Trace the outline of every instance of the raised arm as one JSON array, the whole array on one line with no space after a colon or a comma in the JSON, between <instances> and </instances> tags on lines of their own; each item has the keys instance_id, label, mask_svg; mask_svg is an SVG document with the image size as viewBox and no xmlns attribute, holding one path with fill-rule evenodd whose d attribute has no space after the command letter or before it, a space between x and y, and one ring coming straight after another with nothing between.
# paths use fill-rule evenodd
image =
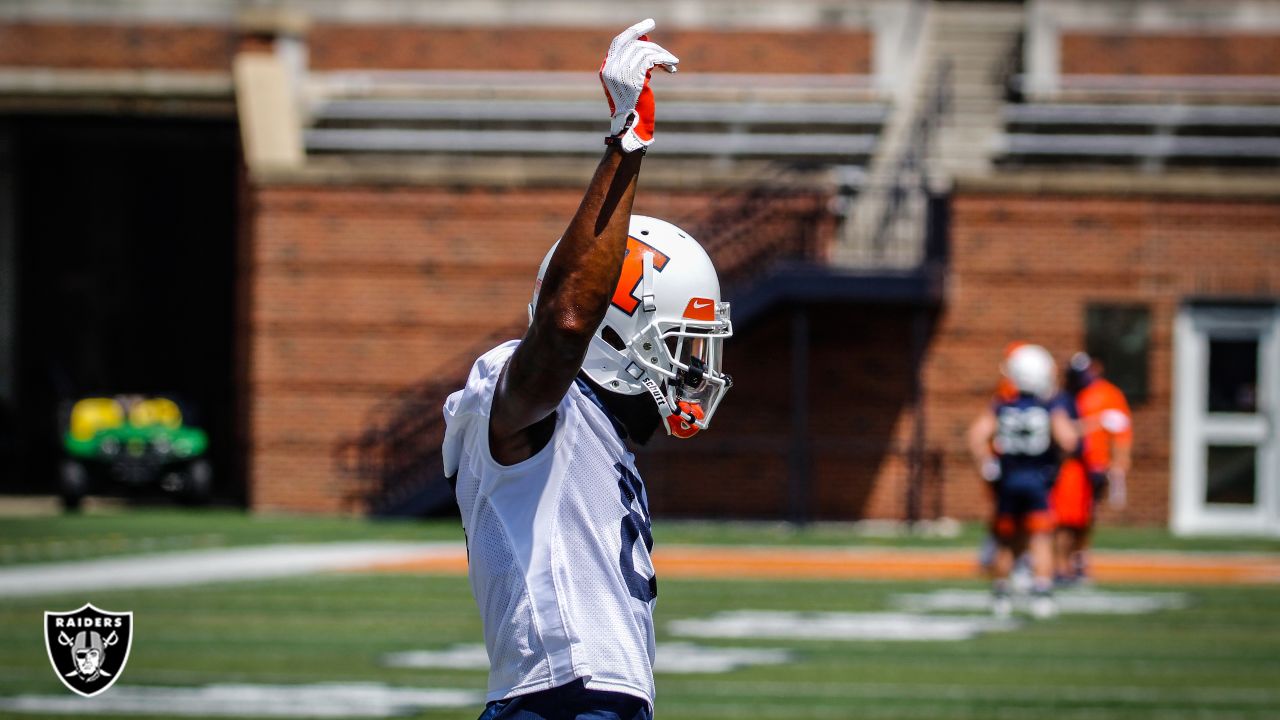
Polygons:
<instances>
[{"instance_id":1,"label":"raised arm","mask_svg":"<svg viewBox=\"0 0 1280 720\"><path fill-rule=\"evenodd\" d=\"M999 465L994 454L991 449L991 441L997 429L997 419L991 408L985 408L972 423L967 433L967 444L976 468L985 480L993 482L999 478Z\"/></svg>"},{"instance_id":2,"label":"raised arm","mask_svg":"<svg viewBox=\"0 0 1280 720\"><path fill-rule=\"evenodd\" d=\"M650 19L626 30L614 40L600 72L613 119L609 145L546 270L530 326L499 379L490 415L489 444L494 460L510 465L532 456L547 443L554 428L554 411L580 369L592 336L603 319L620 274L639 169L644 150L652 141L654 103L648 84L650 70L657 65L673 73L678 60L644 36L655 24Z\"/></svg>"},{"instance_id":3,"label":"raised arm","mask_svg":"<svg viewBox=\"0 0 1280 720\"><path fill-rule=\"evenodd\" d=\"M1079 448L1080 436L1076 421L1071 418L1066 409L1060 407L1054 409L1051 414L1051 426L1052 436L1056 444L1066 453L1074 453Z\"/></svg>"}]
</instances>

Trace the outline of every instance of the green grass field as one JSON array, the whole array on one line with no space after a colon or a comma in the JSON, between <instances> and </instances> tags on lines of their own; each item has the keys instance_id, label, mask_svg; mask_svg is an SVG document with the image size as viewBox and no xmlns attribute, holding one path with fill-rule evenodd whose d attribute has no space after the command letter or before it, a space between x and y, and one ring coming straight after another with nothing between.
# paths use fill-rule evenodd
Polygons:
<instances>
[{"instance_id":1,"label":"green grass field","mask_svg":"<svg viewBox=\"0 0 1280 720\"><path fill-rule=\"evenodd\" d=\"M407 521L285 516L253 516L237 510L198 510L146 509L124 512L0 518L0 566L213 547L229 547L273 543L354 540L461 540L462 534L458 520ZM852 524L816 524L800 527L774 522L709 522L657 520L654 527L655 540L662 544L940 547L976 547L985 531L978 523L957 524L954 534L918 533ZM1097 534L1095 545L1101 549L1280 552L1280 538L1178 538L1161 528L1103 527Z\"/></svg>"},{"instance_id":2,"label":"green grass field","mask_svg":"<svg viewBox=\"0 0 1280 720\"><path fill-rule=\"evenodd\" d=\"M1189 607L1135 616L1073 614L963 641L697 640L700 645L785 648L795 653L789 664L752 667L714 675L660 674L657 716L666 720L709 718L1081 718L1272 718L1280 716L1280 587L1148 588L1185 591L1192 598ZM401 686L484 690L484 671L387 668L379 661L383 653L480 643L479 618L463 577L370 573L334 573L287 580L245 582L183 588L0 600L0 697L20 694L69 695L51 672L42 643L42 611L74 609L87 600L102 608L135 611L135 644L121 685L190 686L237 682L292 684L362 681ZM196 515L159 511L118 516L0 520L0 544L67 543L114 535L123 539L154 538L154 550L166 549L165 537L221 536L216 544L380 537L456 539L450 524L375 524L347 520L253 519L233 514ZM703 581L668 579L661 582L657 616L660 643L690 640L669 635L669 622L729 610L888 611L893 593L981 587L979 582ZM658 542L729 541L759 538L760 527L673 525L658 528ZM417 713L414 718L466 718L478 715L479 706ZM5 717L45 718L81 715L10 714ZM936 540L946 544L972 542L967 530L960 539ZM1158 534L1146 538L1161 547Z\"/></svg>"}]
</instances>

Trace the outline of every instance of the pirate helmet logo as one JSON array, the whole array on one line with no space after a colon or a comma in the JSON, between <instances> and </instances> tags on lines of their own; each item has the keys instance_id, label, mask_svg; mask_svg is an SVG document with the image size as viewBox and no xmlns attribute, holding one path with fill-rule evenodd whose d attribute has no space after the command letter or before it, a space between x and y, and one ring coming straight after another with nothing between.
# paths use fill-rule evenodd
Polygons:
<instances>
[{"instance_id":1,"label":"pirate helmet logo","mask_svg":"<svg viewBox=\"0 0 1280 720\"><path fill-rule=\"evenodd\" d=\"M90 697L105 691L113 685L125 667L131 647L132 625L132 612L119 613L100 610L89 603L77 610L69 612L45 612L45 641L50 661L60 680L72 691L83 696Z\"/></svg>"}]
</instances>

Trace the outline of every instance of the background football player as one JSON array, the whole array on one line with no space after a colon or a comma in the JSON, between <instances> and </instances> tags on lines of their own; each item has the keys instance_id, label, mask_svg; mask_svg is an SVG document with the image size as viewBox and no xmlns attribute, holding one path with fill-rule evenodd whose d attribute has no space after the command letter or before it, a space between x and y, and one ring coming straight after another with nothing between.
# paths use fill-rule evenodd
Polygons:
<instances>
[{"instance_id":1,"label":"background football player","mask_svg":"<svg viewBox=\"0 0 1280 720\"><path fill-rule=\"evenodd\" d=\"M1015 397L998 399L972 423L968 437L971 454L983 478L995 487L996 511L992 527L1000 548L993 571L993 612L1004 617L1013 611L1007 580L1015 558L1024 551L1030 552L1034 580L1031 610L1038 618L1053 615L1056 610L1052 597L1052 537L1054 522L1048 499L1049 491L1058 473L1061 451L1073 452L1079 441L1069 397L1058 393L1054 360L1042 346L1028 344L1016 348L1005 361L1006 375L1018 393Z\"/></svg>"},{"instance_id":2,"label":"background football player","mask_svg":"<svg viewBox=\"0 0 1280 720\"><path fill-rule=\"evenodd\" d=\"M1124 507L1126 475L1131 464L1132 428L1130 407L1121 390L1102 376L1102 364L1081 351L1072 357L1066 375L1066 391L1072 395L1079 414L1083 439L1080 451L1064 462L1051 496L1051 501L1058 523L1055 541L1055 578L1061 586L1088 580L1087 552L1095 518L1095 508L1103 492L1109 490L1110 504L1116 508Z\"/></svg>"},{"instance_id":3,"label":"background football player","mask_svg":"<svg viewBox=\"0 0 1280 720\"><path fill-rule=\"evenodd\" d=\"M465 386L446 400L445 473L453 477L468 544L470 582L481 612L490 671L485 718L649 718L652 712L654 643L653 610L658 588L650 556L652 542L647 496L627 443L647 441L659 428L684 439L706 429L731 381L720 369L722 341L731 335L728 303L721 303L718 279L706 252L686 233L667 222L630 214L644 149L653 141L654 101L648 82L653 67L675 72L677 58L645 37L655 24L647 19L614 38L600 72L613 120L606 149L580 205L538 273L526 336L493 349L475 361Z\"/></svg>"}]
</instances>

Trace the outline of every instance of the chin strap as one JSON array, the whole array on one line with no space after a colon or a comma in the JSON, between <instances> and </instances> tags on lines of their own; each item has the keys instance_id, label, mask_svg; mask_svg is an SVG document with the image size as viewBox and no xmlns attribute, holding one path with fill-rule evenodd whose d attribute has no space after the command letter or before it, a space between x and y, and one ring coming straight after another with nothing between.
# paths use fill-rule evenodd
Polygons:
<instances>
[{"instance_id":1,"label":"chin strap","mask_svg":"<svg viewBox=\"0 0 1280 720\"><path fill-rule=\"evenodd\" d=\"M678 438L687 439L692 437L702 429L694 423L704 418L704 414L700 404L686 401L678 401L677 408L673 409L658 384L646 375L641 381L655 402L667 433Z\"/></svg>"}]
</instances>

